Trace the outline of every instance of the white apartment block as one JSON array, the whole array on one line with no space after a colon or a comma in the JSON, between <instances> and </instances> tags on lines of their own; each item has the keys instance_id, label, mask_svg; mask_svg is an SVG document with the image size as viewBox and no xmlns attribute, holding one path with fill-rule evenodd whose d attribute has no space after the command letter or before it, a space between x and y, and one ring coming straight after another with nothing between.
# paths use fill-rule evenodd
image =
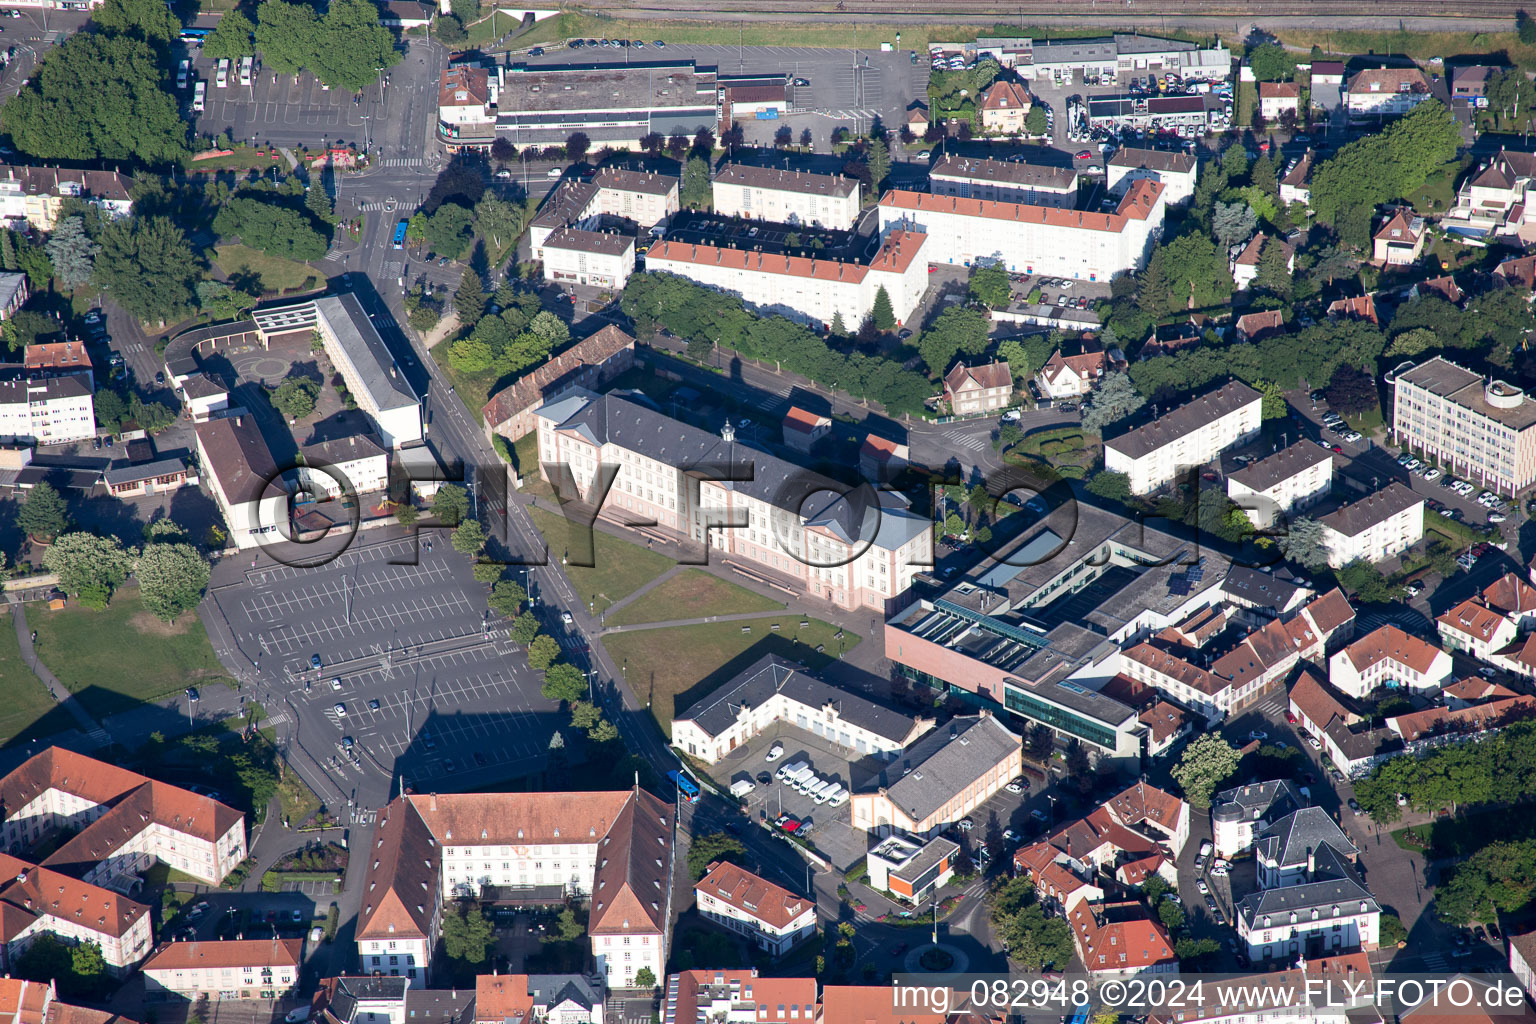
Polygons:
<instances>
[{"instance_id":1,"label":"white apartment block","mask_svg":"<svg viewBox=\"0 0 1536 1024\"><path fill-rule=\"evenodd\" d=\"M535 259L545 259L541 248L550 235L567 227L592 231L600 228L604 218L614 218L632 222L642 228L650 228L666 221L679 210L680 179L671 176L614 168L603 168L598 171L591 181L564 181L551 192L529 226L530 245Z\"/></svg>"},{"instance_id":2,"label":"white apartment block","mask_svg":"<svg viewBox=\"0 0 1536 1024\"><path fill-rule=\"evenodd\" d=\"M0 900L11 912L0 932L8 956L15 957L36 934L51 933L69 942L98 942L113 974L123 973L151 951L150 909L119 894L131 878L160 862L215 886L247 856L243 815L218 802L61 748L46 748L0 780L0 805L6 810L0 836L7 850L22 852L66 830L74 832L37 866L10 854L0 855Z\"/></svg>"},{"instance_id":3,"label":"white apartment block","mask_svg":"<svg viewBox=\"0 0 1536 1024\"><path fill-rule=\"evenodd\" d=\"M749 306L766 315L778 314L827 327L839 316L850 331L855 329L872 310L879 290L885 289L898 322L904 322L920 302L927 287L928 263L933 260L930 236L908 231L894 231L888 234L869 265L841 261L665 241L655 244L645 258L648 271L670 273L739 297Z\"/></svg>"},{"instance_id":4,"label":"white apartment block","mask_svg":"<svg viewBox=\"0 0 1536 1024\"><path fill-rule=\"evenodd\" d=\"M1113 195L1122 196L1136 180L1150 180L1164 185L1164 202L1169 206L1179 206L1192 200L1198 177L1198 160L1193 154L1162 150L1122 147L1110 156L1106 164L1106 189Z\"/></svg>"},{"instance_id":5,"label":"white apartment block","mask_svg":"<svg viewBox=\"0 0 1536 1024\"><path fill-rule=\"evenodd\" d=\"M423 433L420 399L395 362L394 357L355 294L347 292L290 305L256 310L252 315L264 340L270 337L309 331L318 332L328 359L343 378L347 391L373 422L377 434L390 449L421 440Z\"/></svg>"},{"instance_id":6,"label":"white apartment block","mask_svg":"<svg viewBox=\"0 0 1536 1024\"><path fill-rule=\"evenodd\" d=\"M712 184L714 211L725 216L847 231L855 227L861 208L859 180L843 175L829 175L728 163L717 171Z\"/></svg>"},{"instance_id":7,"label":"white apartment block","mask_svg":"<svg viewBox=\"0 0 1536 1024\"><path fill-rule=\"evenodd\" d=\"M1328 564L1337 569L1356 561L1363 560L1374 564L1396 556L1423 538L1424 500L1401 483L1394 482L1381 490L1320 518Z\"/></svg>"},{"instance_id":8,"label":"white apartment block","mask_svg":"<svg viewBox=\"0 0 1536 1024\"><path fill-rule=\"evenodd\" d=\"M1277 453L1233 472L1227 478L1228 497L1245 511L1256 527L1266 529L1280 517L1309 507L1328 495L1331 491L1333 472L1332 453L1316 444L1299 441Z\"/></svg>"},{"instance_id":9,"label":"white apartment block","mask_svg":"<svg viewBox=\"0 0 1536 1024\"><path fill-rule=\"evenodd\" d=\"M1065 208L1074 207L1078 194L1078 173L1072 168L1030 163L1013 160L996 160L944 155L932 164L929 171L929 190L934 195Z\"/></svg>"},{"instance_id":10,"label":"white apartment block","mask_svg":"<svg viewBox=\"0 0 1536 1024\"><path fill-rule=\"evenodd\" d=\"M1013 272L1105 281L1120 273L1139 270L1162 230L1167 190L1159 182L1141 181L1132 184L1113 212L1084 212L1048 206L986 201L897 190L888 191L879 202L881 234L913 230L927 235L924 257L928 262L961 265L994 262Z\"/></svg>"},{"instance_id":11,"label":"white apartment block","mask_svg":"<svg viewBox=\"0 0 1536 1024\"><path fill-rule=\"evenodd\" d=\"M661 1005L661 1024L699 1024L702 1020L714 1024L805 1024L824 1018L830 1024L834 1017L818 1018L817 982L816 978L778 978L760 977L757 968L747 969L697 969L672 974L667 980L666 996Z\"/></svg>"},{"instance_id":12,"label":"white apartment block","mask_svg":"<svg viewBox=\"0 0 1536 1024\"><path fill-rule=\"evenodd\" d=\"M817 921L816 900L799 896L730 862L718 862L708 866L706 875L694 886L696 907L703 918L747 938L758 948L772 956L782 956L797 943L815 933Z\"/></svg>"},{"instance_id":13,"label":"white apartment block","mask_svg":"<svg viewBox=\"0 0 1536 1024\"><path fill-rule=\"evenodd\" d=\"M1434 645L1407 634L1396 626L1386 625L1355 641L1332 655L1329 661L1328 681L1341 692L1360 699L1382 688L1432 694L1450 682L1453 670L1451 656Z\"/></svg>"},{"instance_id":14,"label":"white apartment block","mask_svg":"<svg viewBox=\"0 0 1536 1024\"><path fill-rule=\"evenodd\" d=\"M388 490L388 454L368 435L353 435L308 445L300 449L302 464L297 471L299 485L315 495L331 499L340 497L349 490L355 495L364 495Z\"/></svg>"},{"instance_id":15,"label":"white apartment block","mask_svg":"<svg viewBox=\"0 0 1536 1024\"><path fill-rule=\"evenodd\" d=\"M1509 967L1531 1000L1536 1000L1536 968L1536 939L1536 932L1527 932L1521 935L1509 935Z\"/></svg>"},{"instance_id":16,"label":"white apartment block","mask_svg":"<svg viewBox=\"0 0 1536 1024\"><path fill-rule=\"evenodd\" d=\"M1238 936L1251 960L1282 959L1294 963L1315 938L1325 956L1353 950L1373 950L1379 945L1381 906L1362 885L1350 880L1320 882L1268 891L1241 902L1237 920ZM1257 909L1253 914L1247 913L1250 905Z\"/></svg>"},{"instance_id":17,"label":"white apartment block","mask_svg":"<svg viewBox=\"0 0 1536 1024\"><path fill-rule=\"evenodd\" d=\"M443 902L458 896L480 896L486 887L559 886L569 895L590 900L588 935L597 970L609 987L630 987L641 968L663 977L671 915L671 884L675 831L670 807L639 788L625 791L405 795L380 812L355 941L364 971L424 982L440 925Z\"/></svg>"},{"instance_id":18,"label":"white apartment block","mask_svg":"<svg viewBox=\"0 0 1536 1024\"><path fill-rule=\"evenodd\" d=\"M194 425L201 476L224 516L231 544L242 549L287 539L289 516L288 495L281 483L276 463L254 420L237 416L230 418L213 419Z\"/></svg>"},{"instance_id":19,"label":"white apartment block","mask_svg":"<svg viewBox=\"0 0 1536 1024\"><path fill-rule=\"evenodd\" d=\"M626 234L565 228L547 235L541 248L544 280L548 282L575 284L619 290L623 288L636 265L635 238Z\"/></svg>"},{"instance_id":20,"label":"white apartment block","mask_svg":"<svg viewBox=\"0 0 1536 1024\"><path fill-rule=\"evenodd\" d=\"M1218 389L1197 398L1149 423L1105 442L1105 469L1128 475L1131 494L1148 494L1175 480L1183 470L1211 462L1228 449L1244 445L1256 437L1261 427L1262 395L1241 382L1231 381Z\"/></svg>"},{"instance_id":21,"label":"white apartment block","mask_svg":"<svg viewBox=\"0 0 1536 1024\"><path fill-rule=\"evenodd\" d=\"M932 562L932 523L910 511L904 498L881 491L878 506L857 504L843 495L843 486L760 451L737 444L729 423L720 435L711 434L614 395L597 396L582 389L571 389L543 406L538 413L540 475L558 474L553 482L560 493L602 506L603 514L621 522L650 523L709 548L713 557L746 562L814 597L847 608L895 609L914 578ZM610 486L598 493L598 466L617 467ZM738 479L718 480L728 468Z\"/></svg>"},{"instance_id":22,"label":"white apartment block","mask_svg":"<svg viewBox=\"0 0 1536 1024\"><path fill-rule=\"evenodd\" d=\"M0 381L0 438L43 445L70 443L93 437L97 434L90 373L53 377Z\"/></svg>"},{"instance_id":23,"label":"white apartment block","mask_svg":"<svg viewBox=\"0 0 1536 1024\"><path fill-rule=\"evenodd\" d=\"M163 947L142 965L148 999L178 997L191 1001L235 999L282 999L294 994L298 983L303 939L269 939L173 942Z\"/></svg>"},{"instance_id":24,"label":"white apartment block","mask_svg":"<svg viewBox=\"0 0 1536 1024\"><path fill-rule=\"evenodd\" d=\"M1395 441L1437 459L1445 469L1500 494L1513 495L1536 483L1536 399L1504 381L1485 381L1480 375L1438 356L1419 364L1402 364L1389 375L1393 390L1392 433Z\"/></svg>"}]
</instances>

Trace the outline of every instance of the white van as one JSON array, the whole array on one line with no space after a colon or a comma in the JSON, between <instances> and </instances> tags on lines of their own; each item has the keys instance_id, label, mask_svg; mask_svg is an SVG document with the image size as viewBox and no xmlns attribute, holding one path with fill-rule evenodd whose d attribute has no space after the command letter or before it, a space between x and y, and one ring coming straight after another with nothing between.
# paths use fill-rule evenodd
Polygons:
<instances>
[{"instance_id":1,"label":"white van","mask_svg":"<svg viewBox=\"0 0 1536 1024\"><path fill-rule=\"evenodd\" d=\"M827 780L816 778L805 790L805 795L815 798L820 794L830 788L832 784Z\"/></svg>"},{"instance_id":2,"label":"white van","mask_svg":"<svg viewBox=\"0 0 1536 1024\"><path fill-rule=\"evenodd\" d=\"M793 787L798 791L802 793L806 793L813 784L819 779L811 768L807 768L797 775L792 777L788 780Z\"/></svg>"},{"instance_id":3,"label":"white van","mask_svg":"<svg viewBox=\"0 0 1536 1024\"><path fill-rule=\"evenodd\" d=\"M787 781L791 775L796 775L809 767L808 763L804 761L796 761L787 764L780 767L776 773L776 778L781 781Z\"/></svg>"},{"instance_id":4,"label":"white van","mask_svg":"<svg viewBox=\"0 0 1536 1024\"><path fill-rule=\"evenodd\" d=\"M829 800L830 807L834 808L841 807L849 801L850 795L848 791L840 788L838 792Z\"/></svg>"},{"instance_id":5,"label":"white van","mask_svg":"<svg viewBox=\"0 0 1536 1024\"><path fill-rule=\"evenodd\" d=\"M240 69L240 84L246 86L251 85L254 62L254 58L251 56L246 56L242 58Z\"/></svg>"},{"instance_id":6,"label":"white van","mask_svg":"<svg viewBox=\"0 0 1536 1024\"><path fill-rule=\"evenodd\" d=\"M813 798L817 804L823 804L843 788L837 783L828 781L826 785L817 792L812 794Z\"/></svg>"},{"instance_id":7,"label":"white van","mask_svg":"<svg viewBox=\"0 0 1536 1024\"><path fill-rule=\"evenodd\" d=\"M755 787L753 782L747 779L739 779L732 783L730 790L731 794L736 797L741 798L752 792Z\"/></svg>"},{"instance_id":8,"label":"white van","mask_svg":"<svg viewBox=\"0 0 1536 1024\"><path fill-rule=\"evenodd\" d=\"M206 87L206 82L202 80L196 82L192 108L195 112L202 113L205 109Z\"/></svg>"},{"instance_id":9,"label":"white van","mask_svg":"<svg viewBox=\"0 0 1536 1024\"><path fill-rule=\"evenodd\" d=\"M228 79L230 64L229 58L220 58L216 66L216 87L223 88L228 85Z\"/></svg>"}]
</instances>

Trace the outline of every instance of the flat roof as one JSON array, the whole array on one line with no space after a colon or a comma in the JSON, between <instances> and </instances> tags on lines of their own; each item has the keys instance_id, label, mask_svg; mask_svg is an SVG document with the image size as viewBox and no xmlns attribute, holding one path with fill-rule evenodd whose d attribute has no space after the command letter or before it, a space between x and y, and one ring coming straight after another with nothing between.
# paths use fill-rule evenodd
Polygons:
<instances>
[{"instance_id":1,"label":"flat roof","mask_svg":"<svg viewBox=\"0 0 1536 1024\"><path fill-rule=\"evenodd\" d=\"M1536 402L1530 395L1500 381L1486 387L1481 376L1437 355L1430 360L1394 374L1394 383L1405 383L1425 390L1459 406L1478 413L1512 429L1523 430L1536 424ZM1496 390L1494 398L1502 404L1494 405L1487 400L1489 387L1505 389L1501 396Z\"/></svg>"},{"instance_id":2,"label":"flat roof","mask_svg":"<svg viewBox=\"0 0 1536 1024\"><path fill-rule=\"evenodd\" d=\"M186 472L185 462L179 458L167 458L148 463L128 464L115 464L103 474L104 482L110 486L119 486L151 479L160 476L173 475Z\"/></svg>"},{"instance_id":3,"label":"flat roof","mask_svg":"<svg viewBox=\"0 0 1536 1024\"><path fill-rule=\"evenodd\" d=\"M526 113L559 112L575 110L641 112L658 109L695 107L706 101L711 107L716 105L714 68L699 69L690 61L631 62L626 65L583 63L560 65L511 65L498 95L498 120Z\"/></svg>"},{"instance_id":4,"label":"flat roof","mask_svg":"<svg viewBox=\"0 0 1536 1024\"><path fill-rule=\"evenodd\" d=\"M1139 715L1136 710L1104 694L1067 681L1035 681L1010 679L1005 682L1017 689L1043 700L1060 705L1077 714L1116 729L1129 724L1133 726L1139 722Z\"/></svg>"}]
</instances>

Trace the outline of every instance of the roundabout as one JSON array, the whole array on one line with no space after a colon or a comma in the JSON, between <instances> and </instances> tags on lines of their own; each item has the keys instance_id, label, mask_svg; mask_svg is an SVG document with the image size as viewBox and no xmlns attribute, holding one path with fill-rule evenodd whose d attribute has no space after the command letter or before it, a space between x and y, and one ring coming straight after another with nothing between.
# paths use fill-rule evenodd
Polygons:
<instances>
[{"instance_id":1,"label":"roundabout","mask_svg":"<svg viewBox=\"0 0 1536 1024\"><path fill-rule=\"evenodd\" d=\"M908 952L902 960L902 970L907 973L964 973L969 965L969 956L956 946L941 942L936 944L926 943Z\"/></svg>"}]
</instances>

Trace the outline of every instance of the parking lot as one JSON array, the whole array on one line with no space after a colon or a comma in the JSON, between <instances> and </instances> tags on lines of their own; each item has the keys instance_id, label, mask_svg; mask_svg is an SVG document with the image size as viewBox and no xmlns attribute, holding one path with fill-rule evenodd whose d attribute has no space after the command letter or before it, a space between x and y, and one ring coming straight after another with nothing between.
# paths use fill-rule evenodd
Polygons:
<instances>
[{"instance_id":1,"label":"parking lot","mask_svg":"<svg viewBox=\"0 0 1536 1024\"><path fill-rule=\"evenodd\" d=\"M473 581L468 563L441 540L437 543L407 539L357 544L326 565L314 568L271 564L246 570L247 584L215 590L213 596L228 621L238 649L249 660L264 686L279 689L298 714L300 741L311 756L333 770L343 790L367 781L359 806L370 806L380 778L438 785L448 776L471 776L483 783L535 769L547 750L558 707L541 695L538 678L508 638L505 623L489 621L484 586ZM581 640L571 635L563 643L578 647Z\"/></svg>"},{"instance_id":2,"label":"parking lot","mask_svg":"<svg viewBox=\"0 0 1536 1024\"><path fill-rule=\"evenodd\" d=\"M200 47L190 46L176 58L192 60L191 73L184 88L178 90L187 117L194 119L198 132L214 135L227 130L235 141L322 141L356 143L361 150L379 123L396 115L394 91L382 83L368 86L359 97L340 89L327 89L309 72L286 76L263 68L258 60L249 84L242 84L237 61L231 66L225 87L217 86L216 62L203 56ZM205 106L201 114L191 109L196 81L206 82Z\"/></svg>"}]
</instances>

